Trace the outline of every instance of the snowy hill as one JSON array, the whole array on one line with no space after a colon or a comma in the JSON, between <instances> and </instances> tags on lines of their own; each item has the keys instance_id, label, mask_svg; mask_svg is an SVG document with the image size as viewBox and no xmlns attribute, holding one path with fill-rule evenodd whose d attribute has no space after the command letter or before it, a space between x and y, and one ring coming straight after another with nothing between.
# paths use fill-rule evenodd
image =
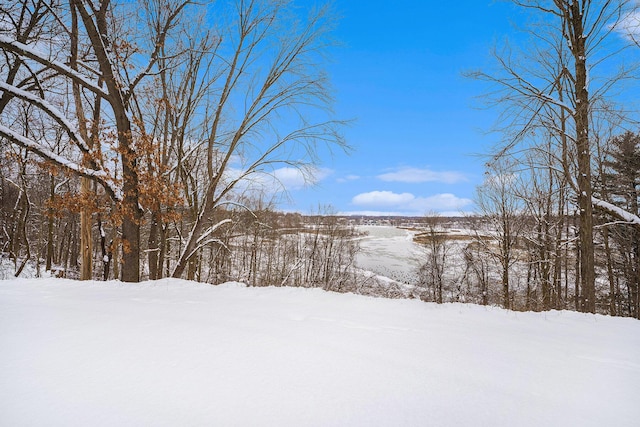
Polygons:
<instances>
[{"instance_id":1,"label":"snowy hill","mask_svg":"<svg viewBox=\"0 0 640 427\"><path fill-rule=\"evenodd\" d=\"M174 279L130 285L117 282L78 282L56 279L0 281L0 425L183 426L211 425L264 426L516 426L635 426L640 418L640 321L568 312L518 313L471 305L448 304L439 306L412 300L389 300L295 288L247 288L236 283L214 287Z\"/></svg>"}]
</instances>

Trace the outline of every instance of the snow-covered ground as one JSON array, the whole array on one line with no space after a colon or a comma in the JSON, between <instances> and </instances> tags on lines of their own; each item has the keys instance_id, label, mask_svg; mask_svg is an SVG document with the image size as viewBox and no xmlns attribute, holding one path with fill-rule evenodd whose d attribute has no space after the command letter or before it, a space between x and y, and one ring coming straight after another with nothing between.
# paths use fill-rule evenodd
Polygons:
<instances>
[{"instance_id":1,"label":"snow-covered ground","mask_svg":"<svg viewBox=\"0 0 640 427\"><path fill-rule=\"evenodd\" d=\"M15 278L15 273L19 266L19 262L17 266L15 261L7 257L4 253L0 253L0 280L6 280ZM28 261L20 275L21 278L52 277L49 271L45 271L45 265L36 266L34 262L29 262ZM22 262L21 258L20 262Z\"/></svg>"},{"instance_id":2,"label":"snow-covered ground","mask_svg":"<svg viewBox=\"0 0 640 427\"><path fill-rule=\"evenodd\" d=\"M414 300L390 300L296 288L246 288L237 284L214 286L169 279L138 284L69 281L61 279L0 280L0 425L15 426L142 426L516 426L632 426L640 420L640 321L568 312L518 313L471 305L447 304L438 306Z\"/></svg>"}]
</instances>

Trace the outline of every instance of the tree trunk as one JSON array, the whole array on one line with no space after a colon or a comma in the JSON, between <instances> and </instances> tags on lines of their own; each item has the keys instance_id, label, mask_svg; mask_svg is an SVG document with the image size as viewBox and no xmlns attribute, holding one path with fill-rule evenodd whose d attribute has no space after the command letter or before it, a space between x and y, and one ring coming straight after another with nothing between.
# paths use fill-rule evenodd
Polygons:
<instances>
[{"instance_id":1,"label":"tree trunk","mask_svg":"<svg viewBox=\"0 0 640 427\"><path fill-rule=\"evenodd\" d=\"M632 300L631 309L631 317L640 318L639 296L640 274L640 237L634 229L633 234L633 250L632 267L633 276L630 281L631 287L631 302Z\"/></svg>"},{"instance_id":2,"label":"tree trunk","mask_svg":"<svg viewBox=\"0 0 640 427\"><path fill-rule=\"evenodd\" d=\"M21 264L17 269L15 273L15 277L19 277L19 276L25 267L31 256L29 240L27 234L27 224L30 208L30 203L26 189L21 190L19 201L22 203L18 226L18 237L16 241L21 237L23 241L24 248L26 253ZM17 262L19 250L15 250L16 262Z\"/></svg>"},{"instance_id":3,"label":"tree trunk","mask_svg":"<svg viewBox=\"0 0 640 427\"><path fill-rule=\"evenodd\" d=\"M121 245L119 239L114 238L111 243L112 259L113 271L113 275L114 279L119 280L121 279L120 272L120 247Z\"/></svg>"},{"instance_id":4,"label":"tree trunk","mask_svg":"<svg viewBox=\"0 0 640 427\"><path fill-rule=\"evenodd\" d=\"M511 224L506 219L506 215L503 214L502 223L503 233L501 245L502 247L501 252L502 274L503 296L503 305L505 309L510 309L509 280L510 282L509 271L511 263L511 247L512 243L511 230Z\"/></svg>"},{"instance_id":5,"label":"tree trunk","mask_svg":"<svg viewBox=\"0 0 640 427\"><path fill-rule=\"evenodd\" d=\"M159 254L157 263L158 267L156 279L160 279L165 276L163 273L163 267L168 247L167 236L167 228L166 224L162 223L160 225ZM166 275L168 276L168 272Z\"/></svg>"},{"instance_id":6,"label":"tree trunk","mask_svg":"<svg viewBox=\"0 0 640 427\"><path fill-rule=\"evenodd\" d=\"M606 258L607 274L610 286L609 305L609 312L611 316L616 316L616 301L615 282L615 278L613 270L613 263L611 249L609 243L609 231L605 226L603 233L604 246Z\"/></svg>"},{"instance_id":7,"label":"tree trunk","mask_svg":"<svg viewBox=\"0 0 640 427\"><path fill-rule=\"evenodd\" d=\"M91 190L90 186L91 182L89 179L83 177L81 180L81 192L80 196L83 200L84 204L80 214L80 222L81 266L80 280L92 280L92 261L93 255L92 232L92 226L91 219L92 215L91 210L87 205L88 200Z\"/></svg>"},{"instance_id":8,"label":"tree trunk","mask_svg":"<svg viewBox=\"0 0 640 427\"><path fill-rule=\"evenodd\" d=\"M575 84L576 98L575 117L578 172L578 205L580 212L579 237L580 247L580 267L582 302L581 307L584 312L595 313L595 278L593 228L592 187L591 174L591 159L589 137L589 112L590 100L587 86L586 47L583 24L584 15L581 1L573 0L569 7L570 15L570 34L574 35L570 39L575 65Z\"/></svg>"},{"instance_id":9,"label":"tree trunk","mask_svg":"<svg viewBox=\"0 0 640 427\"><path fill-rule=\"evenodd\" d=\"M160 253L159 241L160 227L160 216L158 211L154 209L151 215L151 221L149 230L148 247L149 280L155 280L159 278L161 267L161 262L159 265Z\"/></svg>"},{"instance_id":10,"label":"tree trunk","mask_svg":"<svg viewBox=\"0 0 640 427\"><path fill-rule=\"evenodd\" d=\"M187 275L187 280L194 281L197 269L197 264L196 259L197 261L197 255L194 254L194 256L192 256L188 262Z\"/></svg>"},{"instance_id":11,"label":"tree trunk","mask_svg":"<svg viewBox=\"0 0 640 427\"><path fill-rule=\"evenodd\" d=\"M134 219L124 218L122 226L122 238L123 242L122 269L121 275L124 282L139 282L140 278L139 273L139 249L140 231L139 226Z\"/></svg>"},{"instance_id":12,"label":"tree trunk","mask_svg":"<svg viewBox=\"0 0 640 427\"><path fill-rule=\"evenodd\" d=\"M503 291L503 307L506 309L511 309L510 305L509 282L509 267L505 265L503 265L502 277Z\"/></svg>"},{"instance_id":13,"label":"tree trunk","mask_svg":"<svg viewBox=\"0 0 640 427\"><path fill-rule=\"evenodd\" d=\"M103 272L102 276L104 281L108 280L111 260L112 258L112 243L108 245L106 243L106 234L103 225L100 212L97 216L97 222L98 228L100 235L100 246L101 248Z\"/></svg>"},{"instance_id":14,"label":"tree trunk","mask_svg":"<svg viewBox=\"0 0 640 427\"><path fill-rule=\"evenodd\" d=\"M117 115L116 119L119 123L119 144L121 152L123 179L123 197L122 208L123 212L122 233L123 252L122 281L127 282L139 282L140 278L140 225L142 218L142 212L139 205L139 184L136 154L132 148L131 131L131 125L123 108Z\"/></svg>"},{"instance_id":15,"label":"tree trunk","mask_svg":"<svg viewBox=\"0 0 640 427\"><path fill-rule=\"evenodd\" d=\"M582 270L580 265L581 263L581 246L580 242L576 242L575 249L576 253L575 260L575 265L574 274L575 278L574 285L574 307L575 311L580 311L581 305L581 290L580 286L581 282L581 272Z\"/></svg>"},{"instance_id":16,"label":"tree trunk","mask_svg":"<svg viewBox=\"0 0 640 427\"><path fill-rule=\"evenodd\" d=\"M528 265L527 271L526 286L526 303L525 310L527 311L531 311L533 306L532 302L531 279L533 266L533 262L529 262Z\"/></svg>"},{"instance_id":17,"label":"tree trunk","mask_svg":"<svg viewBox=\"0 0 640 427\"><path fill-rule=\"evenodd\" d=\"M117 130L118 146L122 163L123 197L121 204L122 220L122 243L123 251L122 280L126 282L138 282L140 278L140 226L142 214L139 204L139 181L137 167L137 154L134 147L131 121L129 115L129 95L117 76L117 66L110 52L111 47L108 20L109 2L101 2L98 10L91 2L80 0L74 0L73 4L81 19L96 56L100 68L102 80L106 86L109 95L106 99L111 106ZM90 5L90 12L85 8Z\"/></svg>"},{"instance_id":18,"label":"tree trunk","mask_svg":"<svg viewBox=\"0 0 640 427\"><path fill-rule=\"evenodd\" d=\"M53 175L50 175L50 197L49 201L50 205L48 211L47 238L46 260L45 271L51 271L52 267L52 263L54 247L53 242L54 217L53 212L53 206L55 191L55 181Z\"/></svg>"}]
</instances>

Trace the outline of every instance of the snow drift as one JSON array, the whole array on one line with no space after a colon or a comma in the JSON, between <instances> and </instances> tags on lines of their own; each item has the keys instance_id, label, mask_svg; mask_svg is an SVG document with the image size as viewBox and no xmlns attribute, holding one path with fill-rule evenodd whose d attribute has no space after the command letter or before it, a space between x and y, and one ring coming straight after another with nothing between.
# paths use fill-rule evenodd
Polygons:
<instances>
[{"instance_id":1,"label":"snow drift","mask_svg":"<svg viewBox=\"0 0 640 427\"><path fill-rule=\"evenodd\" d=\"M45 279L0 281L0 425L30 425L155 426L197 425L280 426L448 426L635 425L640 417L640 321L568 312L518 313L492 308L457 304L435 305L412 300L390 300L296 288L247 288L240 284L213 286L175 280L130 284Z\"/></svg>"}]
</instances>

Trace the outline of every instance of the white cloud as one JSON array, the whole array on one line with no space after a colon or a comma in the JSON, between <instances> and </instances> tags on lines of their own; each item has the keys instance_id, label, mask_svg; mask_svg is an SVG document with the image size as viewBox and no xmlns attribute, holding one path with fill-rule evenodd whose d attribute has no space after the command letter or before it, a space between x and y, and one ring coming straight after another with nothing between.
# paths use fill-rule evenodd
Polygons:
<instances>
[{"instance_id":1,"label":"white cloud","mask_svg":"<svg viewBox=\"0 0 640 427\"><path fill-rule=\"evenodd\" d=\"M273 176L283 188L290 190L295 190L303 188L307 183L307 178L304 173L300 170L296 168L288 167L285 167L277 169L273 172ZM269 179L269 175L265 175L266 179L265 179L267 186Z\"/></svg>"},{"instance_id":2,"label":"white cloud","mask_svg":"<svg viewBox=\"0 0 640 427\"><path fill-rule=\"evenodd\" d=\"M438 172L425 168L403 167L393 172L389 172L377 176L381 181L392 182L416 183L433 182L439 182L451 184L468 180L463 173L453 171L448 171Z\"/></svg>"},{"instance_id":3,"label":"white cloud","mask_svg":"<svg viewBox=\"0 0 640 427\"><path fill-rule=\"evenodd\" d=\"M410 193L396 193L389 191L373 191L359 194L352 198L352 205L368 208L372 211L384 211L392 209L393 213L389 212L388 214L417 215L423 215L430 212L445 212L450 215L453 212L459 212L473 203L471 199L457 197L453 194L447 193L439 194L427 197L417 197Z\"/></svg>"},{"instance_id":4,"label":"white cloud","mask_svg":"<svg viewBox=\"0 0 640 427\"><path fill-rule=\"evenodd\" d=\"M314 185L326 179L334 173L334 171L328 168L323 168L317 167L310 171L310 179L309 184L314 184Z\"/></svg>"},{"instance_id":5,"label":"white cloud","mask_svg":"<svg viewBox=\"0 0 640 427\"><path fill-rule=\"evenodd\" d=\"M366 193L362 193L353 197L352 202L354 205L363 206L388 207L400 205L406 205L412 202L415 198L415 196L409 193L405 193L399 194L388 191L374 191Z\"/></svg>"}]
</instances>

